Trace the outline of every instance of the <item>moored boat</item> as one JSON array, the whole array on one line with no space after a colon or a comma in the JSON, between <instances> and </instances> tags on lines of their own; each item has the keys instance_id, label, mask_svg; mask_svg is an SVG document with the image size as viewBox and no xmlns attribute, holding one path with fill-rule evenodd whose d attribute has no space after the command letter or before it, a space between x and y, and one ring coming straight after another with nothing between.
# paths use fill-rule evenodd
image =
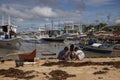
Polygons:
<instances>
[{"instance_id":1,"label":"moored boat","mask_svg":"<svg viewBox=\"0 0 120 80\"><path fill-rule=\"evenodd\" d=\"M13 38L11 39L0 39L0 48L15 49L19 49L21 45L21 39L19 38Z\"/></svg>"},{"instance_id":2,"label":"moored boat","mask_svg":"<svg viewBox=\"0 0 120 80\"><path fill-rule=\"evenodd\" d=\"M4 22L2 22L2 26L0 26L0 48L4 48L13 49L19 49L21 45L21 38L16 36L17 35L16 32L17 28L16 30L16 26L13 26L10 21L10 16L8 19L8 24L4 24Z\"/></svg>"},{"instance_id":3,"label":"moored boat","mask_svg":"<svg viewBox=\"0 0 120 80\"><path fill-rule=\"evenodd\" d=\"M12 27L14 26L6 25L2 25L4 26L0 26L0 33L1 31L0 40L0 48L4 48L13 49L19 49L21 45L21 38L20 37L16 37L16 33Z\"/></svg>"},{"instance_id":4,"label":"moored boat","mask_svg":"<svg viewBox=\"0 0 120 80\"><path fill-rule=\"evenodd\" d=\"M42 40L53 42L64 42L66 40L63 38L51 37L47 38L42 38Z\"/></svg>"},{"instance_id":5,"label":"moored boat","mask_svg":"<svg viewBox=\"0 0 120 80\"><path fill-rule=\"evenodd\" d=\"M111 53L112 51L112 47L108 47L107 45L104 45L100 43L93 43L92 45L84 47L84 50L95 52L102 53Z\"/></svg>"}]
</instances>

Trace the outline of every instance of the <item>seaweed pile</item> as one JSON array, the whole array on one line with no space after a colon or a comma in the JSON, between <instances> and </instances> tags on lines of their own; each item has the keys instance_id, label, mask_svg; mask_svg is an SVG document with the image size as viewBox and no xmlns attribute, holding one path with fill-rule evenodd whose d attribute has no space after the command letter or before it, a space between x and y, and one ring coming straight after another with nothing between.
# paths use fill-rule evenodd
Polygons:
<instances>
[{"instance_id":1,"label":"seaweed pile","mask_svg":"<svg viewBox=\"0 0 120 80\"><path fill-rule=\"evenodd\" d=\"M108 72L106 71L97 71L93 73L95 75L100 74L104 74Z\"/></svg>"},{"instance_id":2,"label":"seaweed pile","mask_svg":"<svg viewBox=\"0 0 120 80\"><path fill-rule=\"evenodd\" d=\"M11 68L7 69L0 69L0 75L5 76L3 77L8 77L15 78L24 79L28 80L34 78L36 76L34 75L29 75L34 72L36 72L32 70L30 71L25 71L25 72L22 70Z\"/></svg>"},{"instance_id":3,"label":"seaweed pile","mask_svg":"<svg viewBox=\"0 0 120 80\"><path fill-rule=\"evenodd\" d=\"M104 66L111 66L116 68L120 68L120 61L116 61L104 62L93 62L89 61L85 62L67 62L63 61L61 62L51 62L42 64L42 66L50 66L59 65L63 67L71 67L69 66L76 67L89 66L93 65Z\"/></svg>"},{"instance_id":4,"label":"seaweed pile","mask_svg":"<svg viewBox=\"0 0 120 80\"><path fill-rule=\"evenodd\" d=\"M110 69L106 67L105 66L102 70L94 72L93 74L95 75L100 74L106 74Z\"/></svg>"},{"instance_id":5,"label":"seaweed pile","mask_svg":"<svg viewBox=\"0 0 120 80\"><path fill-rule=\"evenodd\" d=\"M54 70L50 72L49 75L51 75L51 79L50 77L49 80L65 80L69 77L76 77L76 75L70 74L67 73L67 72L60 70Z\"/></svg>"}]
</instances>

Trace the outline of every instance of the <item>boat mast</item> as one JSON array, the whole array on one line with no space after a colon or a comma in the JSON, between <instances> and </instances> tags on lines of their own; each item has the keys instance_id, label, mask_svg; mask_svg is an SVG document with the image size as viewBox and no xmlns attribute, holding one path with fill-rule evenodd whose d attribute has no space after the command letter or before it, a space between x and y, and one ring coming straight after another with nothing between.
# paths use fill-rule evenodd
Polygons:
<instances>
[{"instance_id":1,"label":"boat mast","mask_svg":"<svg viewBox=\"0 0 120 80\"><path fill-rule=\"evenodd\" d=\"M11 25L11 19L9 15L8 18L8 25Z\"/></svg>"},{"instance_id":2,"label":"boat mast","mask_svg":"<svg viewBox=\"0 0 120 80\"><path fill-rule=\"evenodd\" d=\"M10 38L11 37L10 35L10 31L11 27L10 29L11 25L11 20L9 15L8 18L8 37Z\"/></svg>"},{"instance_id":3,"label":"boat mast","mask_svg":"<svg viewBox=\"0 0 120 80\"><path fill-rule=\"evenodd\" d=\"M4 25L4 16L2 16L2 25Z\"/></svg>"},{"instance_id":4,"label":"boat mast","mask_svg":"<svg viewBox=\"0 0 120 80\"><path fill-rule=\"evenodd\" d=\"M43 34L44 32L44 37L47 33L47 27L45 22L45 26Z\"/></svg>"},{"instance_id":5,"label":"boat mast","mask_svg":"<svg viewBox=\"0 0 120 80\"><path fill-rule=\"evenodd\" d=\"M52 25L52 37L53 35L54 31L53 33L54 25L53 20L51 21Z\"/></svg>"},{"instance_id":6,"label":"boat mast","mask_svg":"<svg viewBox=\"0 0 120 80\"><path fill-rule=\"evenodd\" d=\"M61 29L60 20L58 23L59 35L61 35Z\"/></svg>"}]
</instances>

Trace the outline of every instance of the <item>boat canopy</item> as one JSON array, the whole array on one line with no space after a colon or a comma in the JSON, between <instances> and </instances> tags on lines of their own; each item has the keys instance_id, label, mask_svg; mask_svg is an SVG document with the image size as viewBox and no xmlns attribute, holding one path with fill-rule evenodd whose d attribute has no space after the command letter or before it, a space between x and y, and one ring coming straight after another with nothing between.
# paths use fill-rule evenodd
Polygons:
<instances>
[{"instance_id":1,"label":"boat canopy","mask_svg":"<svg viewBox=\"0 0 120 80\"><path fill-rule=\"evenodd\" d=\"M94 43L90 46L94 47L98 47L102 45L101 43Z\"/></svg>"}]
</instances>

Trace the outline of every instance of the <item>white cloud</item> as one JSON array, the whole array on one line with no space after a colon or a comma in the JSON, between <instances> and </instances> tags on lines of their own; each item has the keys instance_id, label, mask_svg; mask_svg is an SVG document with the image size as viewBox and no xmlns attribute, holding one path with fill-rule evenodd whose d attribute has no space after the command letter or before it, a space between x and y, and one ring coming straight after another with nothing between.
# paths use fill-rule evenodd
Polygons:
<instances>
[{"instance_id":1,"label":"white cloud","mask_svg":"<svg viewBox=\"0 0 120 80\"><path fill-rule=\"evenodd\" d=\"M73 20L71 21L79 19L81 17L81 13L80 12L76 10L77 11L65 11L58 9L53 10L53 8L49 7L45 7L35 6L32 8L27 8L29 7L22 9L22 10L16 7L9 6L4 4L3 4L1 5L0 6L0 13L3 14L3 13L7 15L11 15L9 16L14 17L17 22L22 22L26 20L32 21L34 20L38 20L42 21L42 20L47 22L51 20L50 18L54 19L56 18L60 18L58 19L62 20L70 21ZM19 6L20 8L20 5ZM75 19L76 18L78 19Z\"/></svg>"},{"instance_id":2,"label":"white cloud","mask_svg":"<svg viewBox=\"0 0 120 80\"><path fill-rule=\"evenodd\" d=\"M56 12L58 16L58 17L63 18L71 18L75 17L79 18L81 15L82 14L77 11L70 11L72 12L68 11L56 10Z\"/></svg>"},{"instance_id":3,"label":"white cloud","mask_svg":"<svg viewBox=\"0 0 120 80\"><path fill-rule=\"evenodd\" d=\"M0 12L5 14L10 15L16 17L27 18L31 18L33 16L29 14L29 15L26 13L16 9L12 7L7 6L3 4L4 5L0 6Z\"/></svg>"},{"instance_id":4,"label":"white cloud","mask_svg":"<svg viewBox=\"0 0 120 80\"><path fill-rule=\"evenodd\" d=\"M120 19L117 19L115 22L115 24L120 24Z\"/></svg>"},{"instance_id":5,"label":"white cloud","mask_svg":"<svg viewBox=\"0 0 120 80\"><path fill-rule=\"evenodd\" d=\"M39 6L35 7L30 11L33 12L35 14L40 15L38 16L49 17L53 17L57 16L56 12L53 11L52 8L48 7L37 7Z\"/></svg>"}]
</instances>

